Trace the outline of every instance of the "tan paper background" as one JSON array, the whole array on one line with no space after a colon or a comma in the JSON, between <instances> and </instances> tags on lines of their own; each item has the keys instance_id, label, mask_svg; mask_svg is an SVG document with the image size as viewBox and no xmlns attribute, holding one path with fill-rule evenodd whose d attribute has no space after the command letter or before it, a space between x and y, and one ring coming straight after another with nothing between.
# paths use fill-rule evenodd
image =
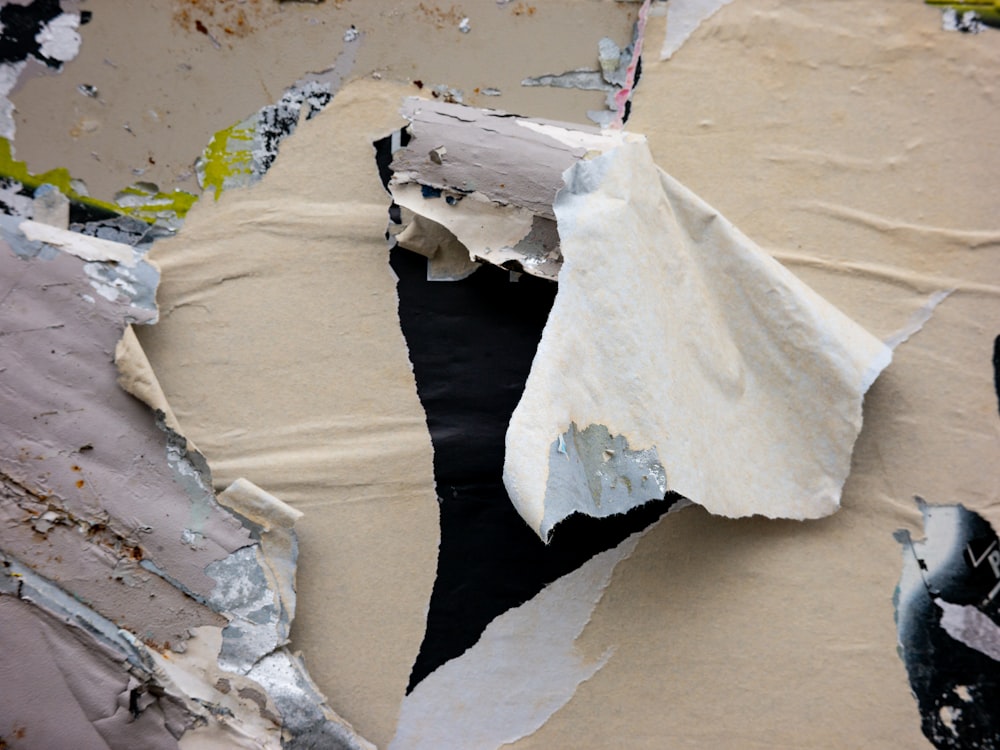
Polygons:
<instances>
[{"instance_id":1,"label":"tan paper background","mask_svg":"<svg viewBox=\"0 0 1000 750\"><path fill-rule=\"evenodd\" d=\"M590 660L614 647L611 659L547 724L516 747L924 747L918 715L896 647L891 596L902 564L893 529L919 529L914 493L933 503L963 502L998 523L997 412L990 357L1000 315L995 141L1000 53L996 32L972 36L942 32L939 12L914 0L873 3L736 0L704 24L669 62L655 62L664 21L653 18L629 128L647 135L658 163L835 304L883 339L902 328L934 292L955 289L870 391L842 511L812 523L718 519L694 507L662 520L618 567L579 644ZM303 511L296 644L335 709L378 745L387 743L420 638L434 572L438 530L428 438L396 316L393 284L383 237L387 200L374 176L370 141L396 124L396 103L415 88L375 82L340 93L330 108L284 143L276 166L259 185L195 207L180 238L156 246L163 272L160 326L139 334L181 425L207 455L220 486L241 474ZM133 8L95 0L80 57L58 76L31 78L13 98L18 107L17 155L34 171L66 165L102 198L132 180L135 167L164 188L194 185L181 177L212 133L272 101L299 75L334 63L343 26L381 23L354 69L463 87L500 86L505 97L470 101L535 115L579 120L602 96L516 87L521 77L594 64L596 38L611 32L623 44L634 6L606 2L538 3L537 12L496 22L470 3L471 35L416 18L413 5L345 3L282 6L284 15L222 50L171 20L175 4L160 2ZM106 93L105 106L75 92L83 81ZM99 122L94 131L74 129L87 116Z\"/></svg>"},{"instance_id":2,"label":"tan paper background","mask_svg":"<svg viewBox=\"0 0 1000 750\"><path fill-rule=\"evenodd\" d=\"M935 289L957 288L919 333L896 350L895 361L870 390L842 510L830 519L806 523L715 518L695 507L664 519L619 567L580 644L589 656L615 645L615 656L538 733L513 745L519 748L567 747L566 737L586 738L591 746L760 748L841 747L911 748L928 746L896 647L892 595L901 567L901 552L891 533L902 526L920 533L914 493L938 503L963 502L997 521L997 405L992 383L992 345L1000 315L997 253L1000 237L992 189L1000 163L988 132L997 121L995 93L1000 73L1000 48L991 32L975 37L941 32L938 11L907 1L870 3L733 2L701 27L668 63L645 58L629 127L647 134L659 165L710 203L821 293L882 338L894 333ZM653 20L647 40L662 38L662 21Z\"/></svg>"}]
</instances>

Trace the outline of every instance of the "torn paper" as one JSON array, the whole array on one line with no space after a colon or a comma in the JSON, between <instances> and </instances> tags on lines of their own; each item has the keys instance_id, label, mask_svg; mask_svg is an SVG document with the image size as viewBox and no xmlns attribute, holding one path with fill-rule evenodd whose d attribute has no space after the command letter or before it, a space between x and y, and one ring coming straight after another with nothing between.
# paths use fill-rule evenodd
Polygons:
<instances>
[{"instance_id":1,"label":"torn paper","mask_svg":"<svg viewBox=\"0 0 1000 750\"><path fill-rule=\"evenodd\" d=\"M667 4L666 34L660 52L660 60L670 59L700 25L733 0L670 0Z\"/></svg>"},{"instance_id":2,"label":"torn paper","mask_svg":"<svg viewBox=\"0 0 1000 750\"><path fill-rule=\"evenodd\" d=\"M307 516L296 527L299 543L298 600L292 643L305 655L311 676L360 734L382 747L391 737L424 629L439 544L439 509L434 490L430 441L399 324L394 278L386 262L385 218L389 203L372 159L372 142L400 128L399 102L412 88L361 79L342 89L322 112L297 126L294 136L282 142L280 156L252 189L224 191L219 200L199 201L177 237L158 242L152 253L165 278L158 291L161 322L135 330L181 425L207 457L219 490L243 476ZM274 674L293 673L288 664L275 666Z\"/></svg>"},{"instance_id":3,"label":"torn paper","mask_svg":"<svg viewBox=\"0 0 1000 750\"><path fill-rule=\"evenodd\" d=\"M66 705L43 703L49 711L64 709L71 726L80 725L81 746L134 747L139 727L148 727L151 746L189 746L191 731L203 747L206 734L225 747L276 749L298 737L328 736L328 747L370 749L327 705L298 660L285 650L295 609L294 572L298 546L291 526L300 514L244 480L222 495L230 511L216 501L207 467L182 436L118 386L116 370L109 357L127 323L150 323L158 315L151 296L159 274L131 246L0 216L0 275L5 281L0 306L0 402L5 418L0 435L0 571L0 631L23 634L26 628L46 633L52 659L1 657L0 670L38 675ZM44 737L33 702L5 701L2 717ZM263 670L264 659L287 663L285 670ZM148 710L151 714L135 727L129 726ZM121 709L111 717L101 705ZM52 682L53 668L64 677Z\"/></svg>"},{"instance_id":4,"label":"torn paper","mask_svg":"<svg viewBox=\"0 0 1000 750\"><path fill-rule=\"evenodd\" d=\"M32 173L25 162L14 159L12 142L0 137L0 209L4 213L51 224L44 216L46 204L58 201L57 193L69 201L69 223L74 230L87 235L123 241L118 232L110 232L113 236L105 237L109 226L117 225L118 231L125 231L125 224L131 224L128 234L133 237L125 243L133 245L173 233L180 227L187 212L198 197L182 190L162 191L153 183L137 182L117 192L113 202L90 197L85 183L73 177L66 168L56 168L40 173ZM34 215L39 209L43 209L39 216Z\"/></svg>"},{"instance_id":5,"label":"torn paper","mask_svg":"<svg viewBox=\"0 0 1000 750\"><path fill-rule=\"evenodd\" d=\"M396 734L389 748L397 750L432 750L445 747L460 747L464 750L491 750L532 734L570 699L578 687L604 665L610 653L590 662L574 646L609 582L616 565L629 556L644 532L632 535L611 550L600 553L574 571L554 581L528 602L497 617L487 627L478 642L460 657L445 664L423 680L403 702Z\"/></svg>"},{"instance_id":6,"label":"torn paper","mask_svg":"<svg viewBox=\"0 0 1000 750\"><path fill-rule=\"evenodd\" d=\"M344 40L346 45L333 66L321 72L307 75L289 87L275 104L268 105L244 120L216 133L194 164L199 185L204 190L211 190L217 200L222 190L254 184L270 168L277 156L281 142L295 131L300 119L311 119L328 104L353 66L359 43L357 34Z\"/></svg>"},{"instance_id":7,"label":"torn paper","mask_svg":"<svg viewBox=\"0 0 1000 750\"><path fill-rule=\"evenodd\" d=\"M428 256L429 275L436 276L436 265L460 255L454 244L432 235L419 239L433 227L443 227L466 251L466 261L482 261L549 279L557 278L562 261L552 205L562 184L561 172L588 154L601 153L634 136L616 132L611 133L549 121L515 117L499 112L409 98L402 111L410 122L407 139L394 154L390 187L395 202L419 217L422 223L395 237L402 246ZM438 259L438 245L445 247Z\"/></svg>"},{"instance_id":8,"label":"torn paper","mask_svg":"<svg viewBox=\"0 0 1000 750\"><path fill-rule=\"evenodd\" d=\"M596 159L579 162L566 173L567 185L554 202L563 256L558 293L523 396L508 429L505 480L515 506L543 539L568 514L610 515L674 491L720 515L807 518L826 516L837 509L861 421L862 396L890 359L890 350L795 278L713 210L655 166L644 143L629 143Z\"/></svg>"},{"instance_id":9,"label":"torn paper","mask_svg":"<svg viewBox=\"0 0 1000 750\"><path fill-rule=\"evenodd\" d=\"M134 266L136 262L132 248L119 242L112 242L66 230L31 220L25 220L19 224L19 229L29 241L40 242L54 247L87 261L99 261L119 263L128 266Z\"/></svg>"},{"instance_id":10,"label":"torn paper","mask_svg":"<svg viewBox=\"0 0 1000 750\"><path fill-rule=\"evenodd\" d=\"M621 128L628 116L628 105L637 77L639 63L642 53L645 28L651 0L644 0L638 12L630 43L622 49L609 37L602 37L598 43L598 70L579 68L559 74L548 74L525 78L520 85L528 87L546 86L551 87L601 91L606 93L606 109L587 111L587 117L602 128Z\"/></svg>"},{"instance_id":11,"label":"torn paper","mask_svg":"<svg viewBox=\"0 0 1000 750\"><path fill-rule=\"evenodd\" d=\"M674 491L722 515L816 518L837 509L860 424L862 396L891 357L889 349L822 299L688 191L657 169L640 137L597 133L455 106L410 100L404 112L411 121L408 143L395 154L390 188L397 203L433 225L447 228L475 259L559 281L560 290L522 399L508 431L505 482L515 506L544 540L560 520L576 512L599 517L614 515ZM564 268L568 248L581 254L568 278ZM433 260L437 246L413 243ZM568 167L563 191L554 172ZM408 228L397 239L404 248L407 243ZM548 242L539 231L549 226Z\"/></svg>"},{"instance_id":12,"label":"torn paper","mask_svg":"<svg viewBox=\"0 0 1000 750\"><path fill-rule=\"evenodd\" d=\"M646 528L667 510L681 504L675 496L642 506L615 518L599 519L578 515L564 523L550 545L543 544L515 510L502 483L505 436L512 413L520 398L557 289L551 282L528 275L514 276L504 269L483 263L471 277L445 284L428 280L426 258L399 247L392 250L389 262L398 279L399 317L434 450L434 479L437 485L441 534L436 578L426 617L424 637L410 676L411 690L440 665L459 656L475 644L492 619L534 597L547 584L576 569L593 556L616 546L633 532Z\"/></svg>"},{"instance_id":13,"label":"torn paper","mask_svg":"<svg viewBox=\"0 0 1000 750\"><path fill-rule=\"evenodd\" d=\"M994 530L980 515L960 505L932 505L917 499L924 523L924 539L916 542L906 530L897 531L896 538L903 546L903 569L895 596L899 648L920 713L923 733L938 748L992 747L1000 735L1000 719L994 710L1000 697L1000 542Z\"/></svg>"}]
</instances>

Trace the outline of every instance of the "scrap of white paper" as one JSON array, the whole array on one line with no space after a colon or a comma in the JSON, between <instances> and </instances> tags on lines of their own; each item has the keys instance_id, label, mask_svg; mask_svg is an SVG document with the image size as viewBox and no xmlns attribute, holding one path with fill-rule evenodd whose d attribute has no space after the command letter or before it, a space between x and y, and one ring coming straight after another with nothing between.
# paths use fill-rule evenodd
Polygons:
<instances>
[{"instance_id":1,"label":"scrap of white paper","mask_svg":"<svg viewBox=\"0 0 1000 750\"><path fill-rule=\"evenodd\" d=\"M670 0L667 6L667 28L660 56L661 60L669 59L687 40L699 25L733 0Z\"/></svg>"},{"instance_id":2,"label":"scrap of white paper","mask_svg":"<svg viewBox=\"0 0 1000 750\"><path fill-rule=\"evenodd\" d=\"M763 251L714 210L656 166L645 142L636 142L570 168L554 205L564 259L557 295L520 402L511 419L506 441L505 484L520 513L544 540L558 522L575 511L598 517L622 512L673 490L719 515L817 518L836 512L861 423L863 395L891 358L890 349L843 314Z\"/></svg>"},{"instance_id":3,"label":"scrap of white paper","mask_svg":"<svg viewBox=\"0 0 1000 750\"><path fill-rule=\"evenodd\" d=\"M461 748L465 750L492 750L535 732L573 696L579 684L587 680L605 664L611 653L588 663L574 645L599 602L617 564L630 555L645 531L631 535L616 547L599 554L574 571L554 581L526 603L497 617L484 631L478 642L461 656L445 664L419 683L402 705L399 722L390 750L438 750L442 748Z\"/></svg>"}]
</instances>

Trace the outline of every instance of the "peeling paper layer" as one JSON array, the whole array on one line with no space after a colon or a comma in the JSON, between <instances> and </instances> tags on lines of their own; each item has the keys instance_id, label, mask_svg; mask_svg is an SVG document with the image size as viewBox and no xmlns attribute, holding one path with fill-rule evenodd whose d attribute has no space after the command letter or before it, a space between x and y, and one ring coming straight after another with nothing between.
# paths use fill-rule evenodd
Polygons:
<instances>
[{"instance_id":1,"label":"peeling paper layer","mask_svg":"<svg viewBox=\"0 0 1000 750\"><path fill-rule=\"evenodd\" d=\"M597 555L576 570L554 581L528 602L497 617L487 627L478 642L463 655L443 665L419 683L403 703L397 731L389 750L436 750L451 747L467 750L492 750L533 733L571 698L579 685L595 674L610 657L610 652L590 662L576 648L574 643L589 621L594 608L601 599L617 564L630 555L645 531L634 534L614 548Z\"/></svg>"},{"instance_id":2,"label":"peeling paper layer","mask_svg":"<svg viewBox=\"0 0 1000 750\"><path fill-rule=\"evenodd\" d=\"M543 120L515 117L499 112L409 98L402 111L410 122L410 142L394 154L390 187L395 202L424 221L411 224L396 238L402 246L428 256L429 277L448 277L448 271L438 273L437 266L459 270L450 274L458 279L474 270L473 261L482 261L552 280L557 278L562 261L552 205L562 184L561 173L587 154L603 153L636 136ZM469 261L462 265L455 244L465 247ZM436 226L450 233L445 242Z\"/></svg>"},{"instance_id":3,"label":"peeling paper layer","mask_svg":"<svg viewBox=\"0 0 1000 750\"><path fill-rule=\"evenodd\" d=\"M985 518L961 505L930 505L917 498L917 505L923 515L925 538L916 542L906 530L897 531L895 537L903 545L903 567L895 597L899 657L905 663L913 695L919 708L923 733L937 748L957 750L974 747L995 747L1000 734L1000 716L995 712L1000 691L1000 539Z\"/></svg>"},{"instance_id":4,"label":"peeling paper layer","mask_svg":"<svg viewBox=\"0 0 1000 750\"><path fill-rule=\"evenodd\" d=\"M660 60L666 60L672 57L702 23L733 0L670 0L667 4L667 28L660 54Z\"/></svg>"},{"instance_id":5,"label":"peeling paper layer","mask_svg":"<svg viewBox=\"0 0 1000 750\"><path fill-rule=\"evenodd\" d=\"M142 730L151 747L277 748L320 737L324 747L366 750L371 747L328 707L298 659L285 650L295 604L294 579L297 545L292 526L300 514L243 479L220 496L235 513L217 504L204 458L190 450L183 438L120 388L110 357L127 321L147 323L157 318L148 287L159 275L127 245L68 232L8 217L0 219L0 338L0 405L4 418L0 435L0 630L24 640L26 629L44 633L51 658L1 656L0 674L19 674L5 683L23 683L27 701L4 700L3 719L42 737L53 712L66 714L77 747L136 747ZM39 746L68 746L71 741L45 739ZM146 361L132 335L132 359ZM46 700L38 700L38 685L45 685Z\"/></svg>"},{"instance_id":6,"label":"peeling paper layer","mask_svg":"<svg viewBox=\"0 0 1000 750\"><path fill-rule=\"evenodd\" d=\"M890 360L890 350L797 279L707 205L655 166L645 143L629 143L596 159L579 162L565 173L566 186L554 203L564 258L557 296L522 398L513 416L508 434L504 480L516 508L543 539L571 512L604 517L673 491L720 515L817 518L836 511L860 426L862 396ZM611 469L606 481L591 482L600 461L577 459L564 447L594 428L605 432L603 462Z\"/></svg>"},{"instance_id":7,"label":"peeling paper layer","mask_svg":"<svg viewBox=\"0 0 1000 750\"><path fill-rule=\"evenodd\" d=\"M439 508L434 492L430 441L399 326L393 276L386 262L385 217L389 202L372 158L372 142L400 128L399 103L412 89L367 79L345 86L322 112L298 125L294 135L281 143L280 157L250 190L224 190L218 201L200 201L190 212L178 237L158 242L152 254L164 271L159 291L161 322L135 330L181 425L204 452L220 489L244 476L308 516L297 528L300 548L298 593L311 604L298 609L291 640L307 657L311 675L330 697L333 708L379 746L389 741L422 635L438 550ZM295 674L286 662L268 673Z\"/></svg>"}]
</instances>

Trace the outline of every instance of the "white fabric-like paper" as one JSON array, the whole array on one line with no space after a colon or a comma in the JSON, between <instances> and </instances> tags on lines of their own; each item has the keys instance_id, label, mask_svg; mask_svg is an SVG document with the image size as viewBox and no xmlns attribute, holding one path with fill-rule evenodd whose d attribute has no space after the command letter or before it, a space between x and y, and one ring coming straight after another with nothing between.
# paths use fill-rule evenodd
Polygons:
<instances>
[{"instance_id":1,"label":"white fabric-like paper","mask_svg":"<svg viewBox=\"0 0 1000 750\"><path fill-rule=\"evenodd\" d=\"M560 520L575 511L598 517L619 513L673 490L717 514L735 517L754 515L803 519L828 515L838 508L856 437L862 425L862 396L892 357L889 348L819 296L691 192L656 167L646 144L638 141L570 168L554 205L564 262L559 277L559 290L522 397L508 429L504 480L516 508L544 540Z\"/></svg>"}]
</instances>

